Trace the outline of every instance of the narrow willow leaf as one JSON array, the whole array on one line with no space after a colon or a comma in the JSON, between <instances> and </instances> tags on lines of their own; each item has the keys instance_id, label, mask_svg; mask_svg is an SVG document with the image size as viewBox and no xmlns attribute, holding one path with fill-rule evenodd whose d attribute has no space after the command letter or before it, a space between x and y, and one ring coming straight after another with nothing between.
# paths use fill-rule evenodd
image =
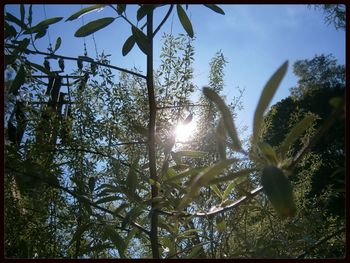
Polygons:
<instances>
[{"instance_id":1,"label":"narrow willow leaf","mask_svg":"<svg viewBox=\"0 0 350 263\"><path fill-rule=\"evenodd\" d=\"M39 39L45 36L47 32L47 28L45 28L39 31L38 32L35 36L35 40L38 39Z\"/></svg>"},{"instance_id":2,"label":"narrow willow leaf","mask_svg":"<svg viewBox=\"0 0 350 263\"><path fill-rule=\"evenodd\" d=\"M223 196L221 192L217 186L218 185L210 185L210 187L219 198L222 198Z\"/></svg>"},{"instance_id":3,"label":"narrow willow leaf","mask_svg":"<svg viewBox=\"0 0 350 263\"><path fill-rule=\"evenodd\" d=\"M149 13L153 11L155 7L155 5L145 4L143 4L137 11L137 20L139 21Z\"/></svg>"},{"instance_id":4,"label":"narrow willow leaf","mask_svg":"<svg viewBox=\"0 0 350 263\"><path fill-rule=\"evenodd\" d=\"M139 161L134 161L129 169L126 182L128 191L128 195L131 199L135 199L134 198L136 194L137 182L137 175L136 170L135 168L138 162Z\"/></svg>"},{"instance_id":5,"label":"narrow willow leaf","mask_svg":"<svg viewBox=\"0 0 350 263\"><path fill-rule=\"evenodd\" d=\"M277 89L287 70L288 65L288 61L284 62L279 68L272 76L266 84L263 90L256 108L254 116L253 127L253 132L252 143L253 147L256 147L256 143L260 135L260 127L263 120L264 113L271 101Z\"/></svg>"},{"instance_id":6,"label":"narrow willow leaf","mask_svg":"<svg viewBox=\"0 0 350 263\"><path fill-rule=\"evenodd\" d=\"M230 175L223 176L216 178L212 179L210 182L210 184L216 184L228 181L235 180L238 178L240 178L246 176L250 176L248 175L257 170L253 169L243 169L243 170L233 173L228 174Z\"/></svg>"},{"instance_id":7,"label":"narrow willow leaf","mask_svg":"<svg viewBox=\"0 0 350 263\"><path fill-rule=\"evenodd\" d=\"M125 42L122 48L122 55L125 56L130 52L133 47L135 43L135 40L132 34Z\"/></svg>"},{"instance_id":8,"label":"narrow willow leaf","mask_svg":"<svg viewBox=\"0 0 350 263\"><path fill-rule=\"evenodd\" d=\"M88 185L91 193L94 191L96 181L96 177L90 177L88 181Z\"/></svg>"},{"instance_id":9,"label":"narrow willow leaf","mask_svg":"<svg viewBox=\"0 0 350 263\"><path fill-rule=\"evenodd\" d=\"M48 70L42 66L35 63L29 62L30 66L32 66L34 68L39 70L47 75L52 76L53 76L53 73Z\"/></svg>"},{"instance_id":10,"label":"narrow willow leaf","mask_svg":"<svg viewBox=\"0 0 350 263\"><path fill-rule=\"evenodd\" d=\"M27 27L24 22L23 22L16 17L9 13L6 13L5 18L5 20L10 21L16 24L22 28L22 29L26 29Z\"/></svg>"},{"instance_id":11,"label":"narrow willow leaf","mask_svg":"<svg viewBox=\"0 0 350 263\"><path fill-rule=\"evenodd\" d=\"M192 182L190 191L189 196L190 197L194 197L197 193L200 187L208 185L211 180L217 175L219 174L230 165L238 161L235 159L229 159L220 162L211 166L207 168L195 177Z\"/></svg>"},{"instance_id":12,"label":"narrow willow leaf","mask_svg":"<svg viewBox=\"0 0 350 263\"><path fill-rule=\"evenodd\" d=\"M214 4L204 4L204 6L212 10L217 13L224 15L225 15L224 11L218 6Z\"/></svg>"},{"instance_id":13,"label":"narrow willow leaf","mask_svg":"<svg viewBox=\"0 0 350 263\"><path fill-rule=\"evenodd\" d=\"M199 151L195 151L187 150L185 151L179 151L175 153L178 157L184 157L184 156L186 157L199 158L203 157L207 155L207 152Z\"/></svg>"},{"instance_id":14,"label":"narrow willow leaf","mask_svg":"<svg viewBox=\"0 0 350 263\"><path fill-rule=\"evenodd\" d=\"M211 89L207 87L203 87L203 94L211 101L215 103L222 115L223 120L227 130L228 135L231 137L233 144L233 149L237 151L242 151L241 143L238 137L237 133L232 117L231 113L229 109L223 100L216 92Z\"/></svg>"},{"instance_id":15,"label":"narrow willow leaf","mask_svg":"<svg viewBox=\"0 0 350 263\"><path fill-rule=\"evenodd\" d=\"M193 30L192 25L186 13L183 8L182 8L180 4L177 4L177 13L180 21L183 27L187 33L192 39L194 35L194 34Z\"/></svg>"},{"instance_id":16,"label":"narrow willow leaf","mask_svg":"<svg viewBox=\"0 0 350 263\"><path fill-rule=\"evenodd\" d=\"M147 37L146 36L141 30L134 26L132 26L132 32L134 39L136 42L136 43L142 52L147 55L149 52L150 48Z\"/></svg>"},{"instance_id":17,"label":"narrow willow leaf","mask_svg":"<svg viewBox=\"0 0 350 263\"><path fill-rule=\"evenodd\" d=\"M90 6L82 9L70 16L66 21L72 21L76 19L81 17L82 16L94 11L99 11L103 9L105 5L103 4L95 4L97 5Z\"/></svg>"},{"instance_id":18,"label":"narrow willow leaf","mask_svg":"<svg viewBox=\"0 0 350 263\"><path fill-rule=\"evenodd\" d=\"M263 142L259 142L258 145L258 147L261 152L264 156L266 160L267 160L273 165L277 165L278 161L278 159L275 151L272 147L272 146L267 143Z\"/></svg>"},{"instance_id":19,"label":"narrow willow leaf","mask_svg":"<svg viewBox=\"0 0 350 263\"><path fill-rule=\"evenodd\" d=\"M61 45L61 41L62 43L61 37L58 37L56 40L56 42L55 47L53 52L57 51L60 47Z\"/></svg>"},{"instance_id":20,"label":"narrow willow leaf","mask_svg":"<svg viewBox=\"0 0 350 263\"><path fill-rule=\"evenodd\" d=\"M216 220L216 226L219 232L222 232L226 230L226 221L221 217L217 217Z\"/></svg>"},{"instance_id":21,"label":"narrow willow leaf","mask_svg":"<svg viewBox=\"0 0 350 263\"><path fill-rule=\"evenodd\" d=\"M226 133L227 135L225 127L224 120L221 118L216 129L216 144L219 155L221 160L226 160Z\"/></svg>"},{"instance_id":22,"label":"narrow willow leaf","mask_svg":"<svg viewBox=\"0 0 350 263\"><path fill-rule=\"evenodd\" d=\"M166 183L168 183L179 180L188 176L192 176L196 175L205 169L206 168L193 168L181 173L176 175L169 178L164 181Z\"/></svg>"},{"instance_id":23,"label":"narrow willow leaf","mask_svg":"<svg viewBox=\"0 0 350 263\"><path fill-rule=\"evenodd\" d=\"M15 79L14 79L10 88L9 92L16 95L18 92L19 88L23 85L25 81L26 73L23 65L22 64L16 75Z\"/></svg>"},{"instance_id":24,"label":"narrow willow leaf","mask_svg":"<svg viewBox=\"0 0 350 263\"><path fill-rule=\"evenodd\" d=\"M314 121L315 121L316 117L315 115L306 115L300 122L295 125L294 126L288 134L282 143L280 147L280 153L282 158L286 157L286 155L289 149L296 140L309 128Z\"/></svg>"},{"instance_id":25,"label":"narrow willow leaf","mask_svg":"<svg viewBox=\"0 0 350 263\"><path fill-rule=\"evenodd\" d=\"M62 17L55 17L53 18L47 19L43 21L42 21L33 27L30 28L24 31L24 34L29 34L36 33L52 24L56 23L62 20L64 18Z\"/></svg>"},{"instance_id":26,"label":"narrow willow leaf","mask_svg":"<svg viewBox=\"0 0 350 263\"><path fill-rule=\"evenodd\" d=\"M32 3L29 7L28 22L29 25L31 25L32 21Z\"/></svg>"},{"instance_id":27,"label":"narrow willow leaf","mask_svg":"<svg viewBox=\"0 0 350 263\"><path fill-rule=\"evenodd\" d=\"M117 4L117 11L118 15L121 15L125 12L126 8L126 4Z\"/></svg>"},{"instance_id":28,"label":"narrow willow leaf","mask_svg":"<svg viewBox=\"0 0 350 263\"><path fill-rule=\"evenodd\" d=\"M92 225L93 224L89 223L87 224L83 224L78 227L77 228L73 235L73 236L68 246L69 247L76 241L80 239L81 239L82 236L84 232L88 230Z\"/></svg>"},{"instance_id":29,"label":"narrow willow leaf","mask_svg":"<svg viewBox=\"0 0 350 263\"><path fill-rule=\"evenodd\" d=\"M122 199L120 198L122 197L114 196L109 196L102 198L96 201L95 204L100 204L114 201Z\"/></svg>"},{"instance_id":30,"label":"narrow willow leaf","mask_svg":"<svg viewBox=\"0 0 350 263\"><path fill-rule=\"evenodd\" d=\"M76 31L74 36L77 37L84 37L94 33L99 30L107 26L112 23L115 19L116 18L110 17L106 17L96 20L92 21L85 25L81 27Z\"/></svg>"},{"instance_id":31,"label":"narrow willow leaf","mask_svg":"<svg viewBox=\"0 0 350 263\"><path fill-rule=\"evenodd\" d=\"M231 182L226 188L224 191L223 196L224 201L226 198L227 200L227 198L232 191L233 189L236 185L236 184L235 182Z\"/></svg>"},{"instance_id":32,"label":"narrow willow leaf","mask_svg":"<svg viewBox=\"0 0 350 263\"><path fill-rule=\"evenodd\" d=\"M105 235L110 239L118 250L119 254L121 258L125 258L125 254L124 253L127 246L126 245L123 238L121 237L114 227L110 225L105 225L107 226L104 226Z\"/></svg>"},{"instance_id":33,"label":"narrow willow leaf","mask_svg":"<svg viewBox=\"0 0 350 263\"><path fill-rule=\"evenodd\" d=\"M276 167L272 166L268 166L264 168L262 175L261 180L264 191L268 198L278 215L284 218L293 216L296 212L296 208L293 195L293 190L290 182L286 176L284 175L283 171Z\"/></svg>"},{"instance_id":34,"label":"narrow willow leaf","mask_svg":"<svg viewBox=\"0 0 350 263\"><path fill-rule=\"evenodd\" d=\"M21 21L24 25L25 10L24 4L20 4L20 11Z\"/></svg>"}]
</instances>

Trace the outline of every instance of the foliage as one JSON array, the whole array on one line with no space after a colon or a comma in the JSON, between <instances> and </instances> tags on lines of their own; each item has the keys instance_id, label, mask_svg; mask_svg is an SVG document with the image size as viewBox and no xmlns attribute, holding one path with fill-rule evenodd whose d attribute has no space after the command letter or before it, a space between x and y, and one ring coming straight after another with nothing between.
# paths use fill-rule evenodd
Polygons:
<instances>
[{"instance_id":1,"label":"foliage","mask_svg":"<svg viewBox=\"0 0 350 263\"><path fill-rule=\"evenodd\" d=\"M136 68L130 70L110 65L109 57L103 53L94 59L84 56L69 58L77 61L78 69L72 73L72 81L67 83L68 102L60 90L62 82L61 72L51 71L48 59L59 59L61 71L65 71L62 62L67 57L56 54L62 43L60 36L48 53L37 50L35 43L47 34L47 29L64 18L49 18L32 27L32 6L26 11L24 5L20 5L20 19L8 13L5 17L5 56L6 72L16 71L16 76L6 82L5 198L5 245L6 257L35 258L148 258L291 257L312 255L316 257L342 256L344 243L343 222L340 208L334 213L322 209L338 195L334 187L336 180L343 179L341 170L334 174L335 181L317 187L315 176L325 164L329 164L328 174L344 161L342 125L335 124L334 135L323 140L328 144L325 149L318 141L338 118L342 118L345 106L341 98L333 99L331 103L335 109L316 105L320 101L327 105L330 95L341 96L344 89L342 70L328 56L296 63L294 69L300 80L291 97L273 107L265 118L264 114L287 70L288 62L283 63L270 78L264 87L254 115L254 130L249 149L245 149L233 120L242 94L229 106L220 94L224 86L224 69L227 62L222 52L216 53L210 64L209 87L205 87L198 104L193 104L189 98L196 88L193 82L194 30L187 14L188 5L176 5L177 15L187 35L164 34L160 69L153 69L153 40L175 7L172 3L162 21L154 28L152 15L164 5L138 5L134 21L126 15L127 4L112 5L94 5L80 10L66 19L67 23L89 13L108 7L116 12L116 17L103 17L81 27L75 32L76 37L88 36L121 18L129 24L131 32L121 50L124 57L137 45L147 58L146 74ZM173 132L177 124L195 122L198 115L200 124L192 142L179 142ZM29 54L46 56L43 66L32 63ZM225 13L219 6L208 4L206 7L221 15ZM33 75L38 71L44 73L48 83L42 81ZM321 251L331 243L335 247L334 251ZM336 155L340 157L333 163L329 160ZM119 75L113 74L112 69L120 71ZM257 195L264 190L266 195Z\"/></svg>"}]
</instances>

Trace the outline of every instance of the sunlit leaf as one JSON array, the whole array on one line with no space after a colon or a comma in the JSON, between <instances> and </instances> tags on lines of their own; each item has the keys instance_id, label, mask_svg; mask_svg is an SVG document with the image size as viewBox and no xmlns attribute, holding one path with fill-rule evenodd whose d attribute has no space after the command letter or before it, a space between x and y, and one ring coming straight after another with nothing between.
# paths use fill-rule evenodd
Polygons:
<instances>
[{"instance_id":1,"label":"sunlit leaf","mask_svg":"<svg viewBox=\"0 0 350 263\"><path fill-rule=\"evenodd\" d=\"M253 147L256 147L256 143L260 135L260 127L263 120L263 116L265 111L270 103L277 89L287 70L288 65L288 61L284 62L279 68L272 76L266 84L262 92L258 103L255 111L253 125L253 132L252 143Z\"/></svg>"},{"instance_id":2,"label":"sunlit leaf","mask_svg":"<svg viewBox=\"0 0 350 263\"><path fill-rule=\"evenodd\" d=\"M215 178L210 181L210 184L216 184L228 181L235 180L242 177L247 176L256 170L254 169L243 169L239 171L234 173L230 173L227 175Z\"/></svg>"},{"instance_id":3,"label":"sunlit leaf","mask_svg":"<svg viewBox=\"0 0 350 263\"><path fill-rule=\"evenodd\" d=\"M205 169L206 168L194 168L190 169L184 172L180 173L175 176L173 176L171 177L166 179L165 182L171 182L179 180L188 176L191 176L196 175Z\"/></svg>"},{"instance_id":4,"label":"sunlit leaf","mask_svg":"<svg viewBox=\"0 0 350 263\"><path fill-rule=\"evenodd\" d=\"M132 32L134 39L136 42L136 43L142 52L147 55L149 53L150 47L146 36L141 30L134 26L132 26Z\"/></svg>"},{"instance_id":5,"label":"sunlit leaf","mask_svg":"<svg viewBox=\"0 0 350 263\"><path fill-rule=\"evenodd\" d=\"M217 13L224 15L225 15L224 11L218 6L214 4L205 4L203 5Z\"/></svg>"},{"instance_id":6,"label":"sunlit leaf","mask_svg":"<svg viewBox=\"0 0 350 263\"><path fill-rule=\"evenodd\" d=\"M135 43L135 41L133 35L131 35L125 42L122 49L122 55L125 56L130 52L133 47Z\"/></svg>"},{"instance_id":7,"label":"sunlit leaf","mask_svg":"<svg viewBox=\"0 0 350 263\"><path fill-rule=\"evenodd\" d=\"M227 159L226 156L226 131L224 122L222 118L221 118L216 129L216 144L218 152L220 156L220 159L223 160Z\"/></svg>"},{"instance_id":8,"label":"sunlit leaf","mask_svg":"<svg viewBox=\"0 0 350 263\"><path fill-rule=\"evenodd\" d=\"M226 199L232 191L233 189L236 185L236 183L234 182L233 182L229 183L229 184L224 191L223 195L223 199Z\"/></svg>"},{"instance_id":9,"label":"sunlit leaf","mask_svg":"<svg viewBox=\"0 0 350 263\"><path fill-rule=\"evenodd\" d=\"M66 21L72 21L76 19L81 17L81 16L85 15L94 11L98 11L102 10L105 6L104 4L96 4L82 9L70 16Z\"/></svg>"},{"instance_id":10,"label":"sunlit leaf","mask_svg":"<svg viewBox=\"0 0 350 263\"><path fill-rule=\"evenodd\" d=\"M192 39L194 35L194 34L193 30L192 25L186 13L180 4L177 4L177 13L180 21L183 27L187 33Z\"/></svg>"},{"instance_id":11,"label":"sunlit leaf","mask_svg":"<svg viewBox=\"0 0 350 263\"><path fill-rule=\"evenodd\" d=\"M226 221L223 219L225 218L223 218L219 216L219 217L216 218L216 227L220 233L221 232L222 232L226 230Z\"/></svg>"},{"instance_id":12,"label":"sunlit leaf","mask_svg":"<svg viewBox=\"0 0 350 263\"><path fill-rule=\"evenodd\" d=\"M239 140L235 126L232 117L231 113L229 109L222 98L213 90L207 87L203 87L203 94L211 101L215 103L222 115L224 123L226 127L228 135L231 137L233 145L234 150L238 151L242 151L241 144L240 140Z\"/></svg>"},{"instance_id":13,"label":"sunlit leaf","mask_svg":"<svg viewBox=\"0 0 350 263\"><path fill-rule=\"evenodd\" d=\"M115 19L116 18L110 17L106 17L96 20L92 21L85 25L81 27L76 31L74 36L77 37L84 37L94 33L99 30L107 26L112 23Z\"/></svg>"},{"instance_id":14,"label":"sunlit leaf","mask_svg":"<svg viewBox=\"0 0 350 263\"><path fill-rule=\"evenodd\" d=\"M210 185L210 187L215 193L219 198L222 198L223 196L221 192L217 186L218 185Z\"/></svg>"},{"instance_id":15,"label":"sunlit leaf","mask_svg":"<svg viewBox=\"0 0 350 263\"><path fill-rule=\"evenodd\" d=\"M195 196L197 193L200 187L208 185L211 180L217 175L219 174L230 165L238 161L235 159L228 159L215 164L209 167L204 170L194 178L191 185L191 189L189 195L191 197Z\"/></svg>"},{"instance_id":16,"label":"sunlit leaf","mask_svg":"<svg viewBox=\"0 0 350 263\"><path fill-rule=\"evenodd\" d=\"M195 151L185 150L183 151L179 151L175 153L178 157L186 157L199 158L203 157L207 155L207 152L199 151Z\"/></svg>"},{"instance_id":17,"label":"sunlit leaf","mask_svg":"<svg viewBox=\"0 0 350 263\"><path fill-rule=\"evenodd\" d=\"M293 190L290 182L286 176L284 175L283 171L276 167L272 166L268 166L264 168L262 175L261 181L264 191L275 210L281 217L289 217L294 215L296 211L296 208L293 195Z\"/></svg>"},{"instance_id":18,"label":"sunlit leaf","mask_svg":"<svg viewBox=\"0 0 350 263\"><path fill-rule=\"evenodd\" d=\"M283 159L285 156L289 149L296 140L309 128L314 121L315 121L316 117L315 115L306 115L300 122L293 126L293 127L286 137L282 143L280 147L280 153Z\"/></svg>"},{"instance_id":19,"label":"sunlit leaf","mask_svg":"<svg viewBox=\"0 0 350 263\"><path fill-rule=\"evenodd\" d=\"M26 76L26 73L23 65L21 65L21 66L16 75L16 76L11 85L9 92L16 95L17 94L20 87L24 84Z\"/></svg>"},{"instance_id":20,"label":"sunlit leaf","mask_svg":"<svg viewBox=\"0 0 350 263\"><path fill-rule=\"evenodd\" d=\"M278 161L278 159L275 151L272 147L272 146L267 143L263 142L259 142L258 145L258 147L261 152L264 156L270 163L270 164L277 165Z\"/></svg>"}]
</instances>

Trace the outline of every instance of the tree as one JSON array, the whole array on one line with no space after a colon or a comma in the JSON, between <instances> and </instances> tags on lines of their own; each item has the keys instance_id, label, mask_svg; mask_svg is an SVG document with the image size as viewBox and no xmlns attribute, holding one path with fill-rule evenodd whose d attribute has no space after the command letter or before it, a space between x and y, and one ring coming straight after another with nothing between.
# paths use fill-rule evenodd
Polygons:
<instances>
[{"instance_id":1,"label":"tree","mask_svg":"<svg viewBox=\"0 0 350 263\"><path fill-rule=\"evenodd\" d=\"M162 21L154 28L153 14L163 5L139 5L134 20L126 16L127 4L93 5L72 14L66 21L74 20L81 16L108 6L115 11L117 17L103 17L80 27L75 34L76 38L87 36L122 18L130 25L131 35L123 45L122 52L125 57L135 45L147 56L146 74L135 68L131 70L110 65L108 55L102 54L95 59L85 56L74 58L56 54L63 39L57 38L55 46L47 53L36 49L35 43L46 35L48 27L61 21L63 17L49 18L32 27L32 6L26 11L25 5L20 5L20 19L8 13L5 16L5 65L17 72L8 90L5 160L6 199L11 206L6 206L6 249L8 257L56 257L79 258L91 257L124 258L133 256L151 258L217 257L226 254L230 256L257 256L260 252L250 251L255 241L251 238L256 230L256 222L263 224L266 232L259 232L260 244L266 241L264 237L274 235L275 243L271 244L271 251L281 238L268 230L266 213L273 214L277 223L296 214L290 182L286 177L306 154L311 147L333 124L335 118L344 114L340 99L336 100L336 110L307 141L303 141L299 151L289 155L289 146L301 135L300 126L310 128L313 119L307 118L291 126L282 148L277 150L262 141L263 116L288 67L288 62L283 63L270 78L264 87L254 115L254 126L250 149L244 149L236 129L232 112L236 103L229 107L218 93L222 90L225 59L219 52L211 62L210 87L203 87L204 116L211 127L208 135L202 130L202 138L215 137L216 145L194 145L195 149L177 147L174 126L181 121L191 122L191 107L197 107L187 99L195 87L192 81L193 42L194 32L183 5L170 5ZM160 68L157 72L153 66L153 39L175 8L187 35L174 36L165 34ZM67 82L67 95L61 89L64 80L59 72L50 71L49 59L59 59L63 69L62 60L76 60L78 68ZM233 243L223 231L229 222L231 229L247 230L247 222L252 222L251 237L246 233L232 252L221 248L215 239L220 237L229 248ZM31 62L29 54L47 56L44 67ZM33 219L23 216L23 210L37 206L44 211L40 214L33 210ZM43 82L33 75L38 71L44 73L47 81L43 90ZM217 13L224 14L223 10L215 5L204 5ZM259 207L260 214L251 212L242 205ZM280 248L277 256L289 254L285 248ZM116 81L111 69L121 71ZM302 245L296 244L296 252L304 252ZM23 231L19 228L28 222L33 223ZM228 219L223 216L227 212L234 216ZM267 197L258 196L264 189ZM210 230L210 237L206 236L206 230ZM303 196L296 201L303 202ZM274 181L277 177L277 188Z\"/></svg>"},{"instance_id":2,"label":"tree","mask_svg":"<svg viewBox=\"0 0 350 263\"><path fill-rule=\"evenodd\" d=\"M316 8L323 9L324 13L325 13L325 17L324 19L327 24L332 24L334 25L336 29L341 29L345 30L346 24L346 6L343 4L324 4L322 5L316 5Z\"/></svg>"}]
</instances>

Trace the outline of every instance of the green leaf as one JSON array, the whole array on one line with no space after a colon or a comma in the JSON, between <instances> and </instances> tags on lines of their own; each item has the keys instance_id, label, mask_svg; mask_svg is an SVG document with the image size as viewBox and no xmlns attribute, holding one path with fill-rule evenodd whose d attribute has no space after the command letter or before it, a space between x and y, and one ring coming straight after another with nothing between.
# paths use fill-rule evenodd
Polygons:
<instances>
[{"instance_id":1,"label":"green leaf","mask_svg":"<svg viewBox=\"0 0 350 263\"><path fill-rule=\"evenodd\" d=\"M220 199L221 198L224 196L221 194L221 192L217 186L218 185L210 185L210 187Z\"/></svg>"},{"instance_id":2,"label":"green leaf","mask_svg":"<svg viewBox=\"0 0 350 263\"><path fill-rule=\"evenodd\" d=\"M47 28L43 28L42 30L38 31L38 32L35 36L35 40L38 39L39 39L45 36L47 32Z\"/></svg>"},{"instance_id":3,"label":"green leaf","mask_svg":"<svg viewBox=\"0 0 350 263\"><path fill-rule=\"evenodd\" d=\"M253 172L257 170L253 169L244 169L242 170L234 173L230 173L229 175L219 177L214 179L210 181L210 184L216 184L232 180L236 180L238 178L245 176L247 176Z\"/></svg>"},{"instance_id":4,"label":"green leaf","mask_svg":"<svg viewBox=\"0 0 350 263\"><path fill-rule=\"evenodd\" d=\"M264 191L268 198L278 215L284 218L293 216L296 212L296 208L294 200L292 187L290 182L286 176L284 175L283 171L276 167L272 166L266 166L263 171L261 181Z\"/></svg>"},{"instance_id":5,"label":"green leaf","mask_svg":"<svg viewBox=\"0 0 350 263\"><path fill-rule=\"evenodd\" d=\"M236 186L236 182L231 182L226 188L224 191L223 195L223 199L227 199L227 198L232 191L235 186Z\"/></svg>"},{"instance_id":6,"label":"green leaf","mask_svg":"<svg viewBox=\"0 0 350 263\"><path fill-rule=\"evenodd\" d=\"M77 228L74 234L73 235L72 239L69 244L68 247L69 247L76 241L80 239L81 239L82 236L84 232L88 230L92 225L92 223L87 223L89 224L83 224L78 227Z\"/></svg>"},{"instance_id":7,"label":"green leaf","mask_svg":"<svg viewBox=\"0 0 350 263\"><path fill-rule=\"evenodd\" d=\"M196 195L200 187L204 186L209 184L209 183L215 176L219 174L230 165L238 161L235 159L229 159L220 162L209 167L204 170L195 177L192 182L191 186L191 190L189 196L190 197L192 197Z\"/></svg>"},{"instance_id":8,"label":"green leaf","mask_svg":"<svg viewBox=\"0 0 350 263\"><path fill-rule=\"evenodd\" d=\"M98 11L102 10L105 6L104 4L96 4L82 9L72 15L67 19L66 18L66 22L68 21L72 21L76 19L82 17L80 16L85 15L93 11Z\"/></svg>"},{"instance_id":9,"label":"green leaf","mask_svg":"<svg viewBox=\"0 0 350 263\"><path fill-rule=\"evenodd\" d=\"M5 60L4 58L5 63L5 67L8 65L10 65L14 63L16 61L17 57L18 56L12 55L5 55Z\"/></svg>"},{"instance_id":10,"label":"green leaf","mask_svg":"<svg viewBox=\"0 0 350 263\"><path fill-rule=\"evenodd\" d=\"M175 153L179 158L186 156L185 157L199 158L203 157L207 155L207 152L199 151L183 150L185 151L179 151Z\"/></svg>"},{"instance_id":11,"label":"green leaf","mask_svg":"<svg viewBox=\"0 0 350 263\"><path fill-rule=\"evenodd\" d=\"M45 28L46 28L50 25L58 22L62 20L64 18L62 17L56 17L48 19L42 21L33 27L30 28L25 31L24 34L29 34L36 33L40 31Z\"/></svg>"},{"instance_id":12,"label":"green leaf","mask_svg":"<svg viewBox=\"0 0 350 263\"><path fill-rule=\"evenodd\" d=\"M155 7L155 5L145 4L143 4L137 11L137 20L139 21L149 13L153 11Z\"/></svg>"},{"instance_id":13,"label":"green leaf","mask_svg":"<svg viewBox=\"0 0 350 263\"><path fill-rule=\"evenodd\" d=\"M28 23L30 26L32 22L32 3L29 7Z\"/></svg>"},{"instance_id":14,"label":"green leaf","mask_svg":"<svg viewBox=\"0 0 350 263\"><path fill-rule=\"evenodd\" d=\"M12 22L16 24L22 28L22 29L26 29L28 27L23 23L25 22L23 22L16 17L9 13L6 13L5 18L5 20Z\"/></svg>"},{"instance_id":15,"label":"green leaf","mask_svg":"<svg viewBox=\"0 0 350 263\"><path fill-rule=\"evenodd\" d=\"M309 128L314 121L315 121L316 117L315 115L306 115L300 122L293 126L293 127L286 137L282 143L280 147L280 154L283 159L286 155L289 149L295 141L297 139Z\"/></svg>"},{"instance_id":16,"label":"green leaf","mask_svg":"<svg viewBox=\"0 0 350 263\"><path fill-rule=\"evenodd\" d=\"M177 4L177 13L180 21L183 27L187 33L192 39L194 35L194 34L193 30L192 25L186 13L180 4Z\"/></svg>"},{"instance_id":17,"label":"green leaf","mask_svg":"<svg viewBox=\"0 0 350 263\"><path fill-rule=\"evenodd\" d=\"M18 71L14 80L13 81L9 92L16 95L18 92L19 88L23 85L25 81L26 73L23 65L21 65L20 69Z\"/></svg>"},{"instance_id":18,"label":"green leaf","mask_svg":"<svg viewBox=\"0 0 350 263\"><path fill-rule=\"evenodd\" d=\"M204 4L204 6L212 10L217 13L224 15L225 15L224 11L219 7L217 5L213 4Z\"/></svg>"},{"instance_id":19,"label":"green leaf","mask_svg":"<svg viewBox=\"0 0 350 263\"><path fill-rule=\"evenodd\" d=\"M134 39L136 42L136 43L142 52L147 55L149 53L150 47L146 36L141 30L134 26L132 26L132 32Z\"/></svg>"},{"instance_id":20,"label":"green leaf","mask_svg":"<svg viewBox=\"0 0 350 263\"><path fill-rule=\"evenodd\" d=\"M227 135L225 127L224 120L221 118L216 129L216 144L219 155L221 160L226 160L226 133Z\"/></svg>"},{"instance_id":21,"label":"green leaf","mask_svg":"<svg viewBox=\"0 0 350 263\"><path fill-rule=\"evenodd\" d=\"M121 258L125 258L125 254L124 253L127 246L126 245L123 238L121 237L114 227L110 225L106 225L105 227L104 225L104 233L113 243L118 250L119 253Z\"/></svg>"},{"instance_id":22,"label":"green leaf","mask_svg":"<svg viewBox=\"0 0 350 263\"><path fill-rule=\"evenodd\" d=\"M259 142L258 145L258 147L261 152L264 156L266 160L267 160L273 165L277 165L278 161L278 159L275 151L272 147L272 146L267 143L263 142Z\"/></svg>"},{"instance_id":23,"label":"green leaf","mask_svg":"<svg viewBox=\"0 0 350 263\"><path fill-rule=\"evenodd\" d=\"M211 101L215 103L222 115L224 123L226 127L228 135L231 137L233 145L233 150L240 151L242 151L241 143L238 137L237 133L232 117L231 113L229 109L221 97L213 90L207 87L203 87L203 94Z\"/></svg>"},{"instance_id":24,"label":"green leaf","mask_svg":"<svg viewBox=\"0 0 350 263\"><path fill-rule=\"evenodd\" d=\"M192 168L194 169L190 169L186 171L175 176L173 176L165 180L166 183L168 183L179 180L183 178L188 176L192 176L196 175L205 169L206 168Z\"/></svg>"},{"instance_id":25,"label":"green leaf","mask_svg":"<svg viewBox=\"0 0 350 263\"><path fill-rule=\"evenodd\" d=\"M56 42L55 47L53 52L57 51L61 45L62 40L61 39L59 36L56 40Z\"/></svg>"},{"instance_id":26,"label":"green leaf","mask_svg":"<svg viewBox=\"0 0 350 263\"><path fill-rule=\"evenodd\" d=\"M103 198L102 198L96 201L95 204L98 204L110 202L114 201L119 200L122 198L118 196L108 196Z\"/></svg>"},{"instance_id":27,"label":"green leaf","mask_svg":"<svg viewBox=\"0 0 350 263\"><path fill-rule=\"evenodd\" d=\"M117 11L118 15L121 15L125 12L126 8L126 4L117 4Z\"/></svg>"},{"instance_id":28,"label":"green leaf","mask_svg":"<svg viewBox=\"0 0 350 263\"><path fill-rule=\"evenodd\" d=\"M95 187L96 179L96 177L90 177L88 181L88 185L91 193L92 193Z\"/></svg>"},{"instance_id":29,"label":"green leaf","mask_svg":"<svg viewBox=\"0 0 350 263\"><path fill-rule=\"evenodd\" d=\"M25 10L24 4L20 4L20 11L21 21L24 25Z\"/></svg>"},{"instance_id":30,"label":"green leaf","mask_svg":"<svg viewBox=\"0 0 350 263\"><path fill-rule=\"evenodd\" d=\"M107 26L112 23L115 19L116 18L110 17L106 17L96 20L92 21L85 25L81 27L76 31L74 36L77 37L84 37L94 33L99 30Z\"/></svg>"},{"instance_id":31,"label":"green leaf","mask_svg":"<svg viewBox=\"0 0 350 263\"><path fill-rule=\"evenodd\" d=\"M135 195L136 195L137 181L136 167L138 163L138 159L137 161L134 161L130 167L129 170L126 181L128 192L128 196L132 199L134 199Z\"/></svg>"},{"instance_id":32,"label":"green leaf","mask_svg":"<svg viewBox=\"0 0 350 263\"><path fill-rule=\"evenodd\" d=\"M133 47L135 43L135 40L132 34L125 42L123 46L122 51L123 56L125 56L130 52Z\"/></svg>"},{"instance_id":33,"label":"green leaf","mask_svg":"<svg viewBox=\"0 0 350 263\"><path fill-rule=\"evenodd\" d=\"M219 232L222 232L226 230L226 221L221 217L219 215L216 219L216 226Z\"/></svg>"},{"instance_id":34,"label":"green leaf","mask_svg":"<svg viewBox=\"0 0 350 263\"><path fill-rule=\"evenodd\" d=\"M35 68L46 74L46 75L53 76L53 73L52 73L42 66L35 63L29 62L30 65Z\"/></svg>"},{"instance_id":35,"label":"green leaf","mask_svg":"<svg viewBox=\"0 0 350 263\"><path fill-rule=\"evenodd\" d=\"M279 68L272 76L266 84L263 90L261 95L257 106L255 111L253 125L253 136L252 141L251 143L253 147L256 147L256 143L260 135L260 127L263 120L263 116L265 111L272 99L277 89L287 70L288 65L288 61L284 62Z\"/></svg>"},{"instance_id":36,"label":"green leaf","mask_svg":"<svg viewBox=\"0 0 350 263\"><path fill-rule=\"evenodd\" d=\"M4 29L4 31L5 39L13 37L16 37L17 33L16 29L11 25L9 25L9 24L5 22Z\"/></svg>"}]
</instances>

